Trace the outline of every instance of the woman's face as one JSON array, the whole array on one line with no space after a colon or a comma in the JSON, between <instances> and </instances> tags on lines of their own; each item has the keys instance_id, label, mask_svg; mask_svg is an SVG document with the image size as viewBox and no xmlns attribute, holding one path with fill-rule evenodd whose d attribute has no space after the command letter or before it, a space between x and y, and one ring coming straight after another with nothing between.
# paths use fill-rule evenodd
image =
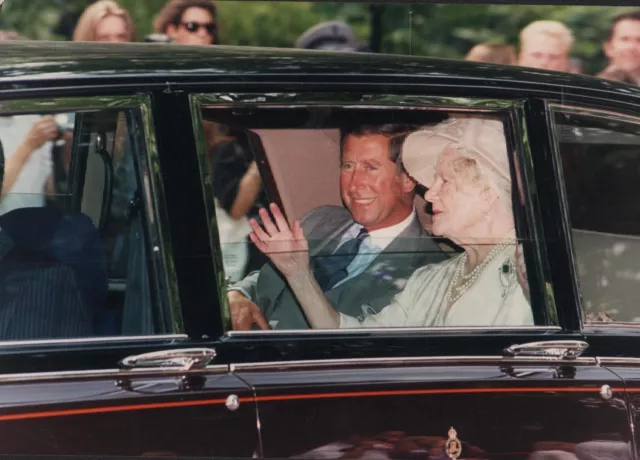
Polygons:
<instances>
[{"instance_id":1,"label":"woman's face","mask_svg":"<svg viewBox=\"0 0 640 460\"><path fill-rule=\"evenodd\" d=\"M456 169L456 162L462 158L452 146L443 151L436 166L435 179L433 184L423 197L432 204L433 214L433 222L432 233L457 241L479 237L479 227L482 223L488 210L486 195L487 189L482 180L474 179L475 170L465 171L465 166L458 164Z\"/></svg>"},{"instance_id":2,"label":"woman's face","mask_svg":"<svg viewBox=\"0 0 640 460\"><path fill-rule=\"evenodd\" d=\"M95 32L96 41L103 42L129 42L129 33L127 25L124 19L118 16L107 16L97 24Z\"/></svg>"}]
</instances>

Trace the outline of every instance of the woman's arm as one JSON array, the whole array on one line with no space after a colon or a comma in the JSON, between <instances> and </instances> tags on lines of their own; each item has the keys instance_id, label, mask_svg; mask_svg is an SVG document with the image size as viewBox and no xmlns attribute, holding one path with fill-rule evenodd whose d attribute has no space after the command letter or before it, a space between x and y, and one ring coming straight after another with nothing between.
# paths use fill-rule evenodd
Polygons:
<instances>
[{"instance_id":1,"label":"woman's arm","mask_svg":"<svg viewBox=\"0 0 640 460\"><path fill-rule=\"evenodd\" d=\"M55 139L58 133L58 127L52 116L46 116L34 124L29 132L19 145L13 154L7 157L5 164L4 179L1 192L2 197L9 192L15 183L25 163L32 153L39 148L46 142Z\"/></svg>"},{"instance_id":2,"label":"woman's arm","mask_svg":"<svg viewBox=\"0 0 640 460\"><path fill-rule=\"evenodd\" d=\"M264 226L264 230L255 219L250 219L250 224L254 231L249 237L257 248L267 256L286 279L303 310L312 328L338 328L340 323L340 315L332 306L316 281L310 266L308 244L299 221L294 221L293 228L290 227L276 204L272 203L270 207L275 223L265 209L260 209L260 215Z\"/></svg>"}]
</instances>

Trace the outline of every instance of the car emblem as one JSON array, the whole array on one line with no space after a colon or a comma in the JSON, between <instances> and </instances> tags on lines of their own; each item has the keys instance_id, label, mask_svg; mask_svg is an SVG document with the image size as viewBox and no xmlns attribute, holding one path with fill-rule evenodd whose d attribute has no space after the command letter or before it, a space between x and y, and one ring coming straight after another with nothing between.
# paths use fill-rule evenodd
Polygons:
<instances>
[{"instance_id":1,"label":"car emblem","mask_svg":"<svg viewBox=\"0 0 640 460\"><path fill-rule=\"evenodd\" d=\"M454 460L458 459L462 452L462 445L457 437L457 433L455 429L451 427L448 433L449 437L445 445L445 453L449 458Z\"/></svg>"}]
</instances>

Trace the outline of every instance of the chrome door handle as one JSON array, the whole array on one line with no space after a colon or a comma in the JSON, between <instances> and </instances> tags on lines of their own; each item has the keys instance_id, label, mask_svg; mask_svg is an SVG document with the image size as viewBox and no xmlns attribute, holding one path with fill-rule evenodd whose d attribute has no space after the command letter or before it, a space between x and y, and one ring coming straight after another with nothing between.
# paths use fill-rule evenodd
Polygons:
<instances>
[{"instance_id":1,"label":"chrome door handle","mask_svg":"<svg viewBox=\"0 0 640 460\"><path fill-rule=\"evenodd\" d=\"M202 348L193 348L189 349L166 350L131 356L125 358L118 363L121 369L135 369L158 368L185 370L204 369L216 356L216 352L214 349Z\"/></svg>"},{"instance_id":2,"label":"chrome door handle","mask_svg":"<svg viewBox=\"0 0 640 460\"><path fill-rule=\"evenodd\" d=\"M513 345L504 350L505 353L512 356L535 357L541 357L561 359L574 359L580 356L588 347L587 342L579 341L567 340L565 341L549 341L535 342Z\"/></svg>"}]
</instances>

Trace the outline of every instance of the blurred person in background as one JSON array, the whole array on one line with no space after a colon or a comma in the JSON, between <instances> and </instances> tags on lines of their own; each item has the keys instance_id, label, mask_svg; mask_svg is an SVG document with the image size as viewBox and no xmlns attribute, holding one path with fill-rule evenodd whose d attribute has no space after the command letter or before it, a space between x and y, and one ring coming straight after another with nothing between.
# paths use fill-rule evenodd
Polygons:
<instances>
[{"instance_id":1,"label":"blurred person in background","mask_svg":"<svg viewBox=\"0 0 640 460\"><path fill-rule=\"evenodd\" d=\"M482 43L475 46L469 51L465 57L466 60L470 61L490 63L506 65L514 65L516 61L516 55L514 46L505 44L500 44Z\"/></svg>"},{"instance_id":2,"label":"blurred person in background","mask_svg":"<svg viewBox=\"0 0 640 460\"><path fill-rule=\"evenodd\" d=\"M609 61L608 66L597 76L603 78L640 85L640 10L620 14L614 18L607 40L603 43L603 50Z\"/></svg>"},{"instance_id":3,"label":"blurred person in background","mask_svg":"<svg viewBox=\"0 0 640 460\"><path fill-rule=\"evenodd\" d=\"M526 67L530 67L539 69L557 71L567 71L569 67L569 56L573 45L574 39L572 32L561 22L548 20L540 20L531 23L521 30L519 38L520 44L520 50L518 56L518 65Z\"/></svg>"},{"instance_id":4,"label":"blurred person in background","mask_svg":"<svg viewBox=\"0 0 640 460\"><path fill-rule=\"evenodd\" d=\"M120 6L115 1L109 0L99 0L86 8L80 17L73 33L73 41L112 42L130 42L135 41L135 25L129 12Z\"/></svg>"},{"instance_id":5,"label":"blurred person in background","mask_svg":"<svg viewBox=\"0 0 640 460\"><path fill-rule=\"evenodd\" d=\"M266 206L267 199L257 164L249 140L250 133L240 128L218 126L218 141L213 152L212 167L212 182L215 201L217 224L221 243L225 276L231 281L239 281L249 272L260 269L268 260L249 240L248 235L252 231L249 222L249 218L259 219L259 209Z\"/></svg>"},{"instance_id":6,"label":"blurred person in background","mask_svg":"<svg viewBox=\"0 0 640 460\"><path fill-rule=\"evenodd\" d=\"M21 36L16 32L12 30L0 30L0 41L11 40L26 40L26 38Z\"/></svg>"},{"instance_id":7,"label":"blurred person in background","mask_svg":"<svg viewBox=\"0 0 640 460\"><path fill-rule=\"evenodd\" d=\"M0 214L22 207L40 207L45 205L45 188L52 175L52 160L51 155L52 143L59 135L59 128L52 116L43 116L35 115L5 116L0 117L0 141L3 147L4 155L4 178L0 195ZM0 31L0 40L27 40L13 31Z\"/></svg>"},{"instance_id":8,"label":"blurred person in background","mask_svg":"<svg viewBox=\"0 0 640 460\"><path fill-rule=\"evenodd\" d=\"M167 36L169 40L180 44L191 45L207 45L218 44L218 32L216 19L217 15L217 8L213 0L170 0L157 15L154 21L154 28L157 33Z\"/></svg>"},{"instance_id":9,"label":"blurred person in background","mask_svg":"<svg viewBox=\"0 0 640 460\"><path fill-rule=\"evenodd\" d=\"M350 26L343 22L339 21L331 21L318 24L305 31L297 40L295 44L296 48L337 51L354 52L364 52L369 51L367 47L359 41Z\"/></svg>"}]
</instances>

